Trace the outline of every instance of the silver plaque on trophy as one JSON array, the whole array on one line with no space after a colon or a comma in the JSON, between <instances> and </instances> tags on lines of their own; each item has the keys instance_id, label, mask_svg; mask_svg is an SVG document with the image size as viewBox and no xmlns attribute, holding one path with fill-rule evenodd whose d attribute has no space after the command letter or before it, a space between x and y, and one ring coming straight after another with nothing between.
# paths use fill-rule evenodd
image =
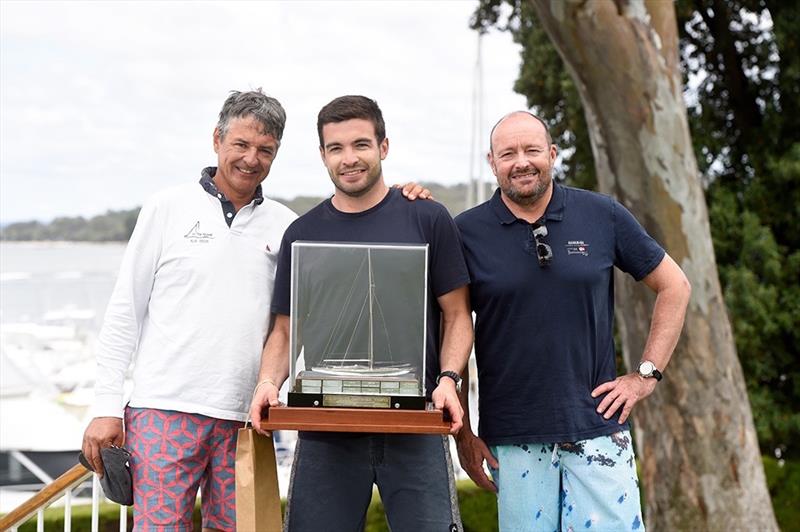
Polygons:
<instances>
[{"instance_id":1,"label":"silver plaque on trophy","mask_svg":"<svg viewBox=\"0 0 800 532\"><path fill-rule=\"evenodd\" d=\"M288 406L315 407L425 409L426 314L427 310L427 245L356 244L300 241L292 244L290 335L290 387Z\"/></svg>"}]
</instances>

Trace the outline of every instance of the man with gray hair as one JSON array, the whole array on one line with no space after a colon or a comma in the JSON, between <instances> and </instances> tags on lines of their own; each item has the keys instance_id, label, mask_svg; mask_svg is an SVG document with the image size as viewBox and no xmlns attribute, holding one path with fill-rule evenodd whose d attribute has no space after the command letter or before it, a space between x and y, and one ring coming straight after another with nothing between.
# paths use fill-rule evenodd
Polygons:
<instances>
[{"instance_id":1,"label":"man with gray hair","mask_svg":"<svg viewBox=\"0 0 800 532\"><path fill-rule=\"evenodd\" d=\"M203 530L235 530L235 497L234 464L236 432L246 418L259 367L259 356L267 336L276 257L285 228L297 217L290 209L263 196L261 183L268 175L280 145L286 117L282 104L260 91L232 92L224 104L212 138L219 165L202 169L200 180L164 190L145 202L127 248L99 338L94 418L85 431L82 451L93 470L103 474L100 448L125 445L131 453L134 499L134 525L137 530L190 530L198 486L202 491ZM123 402L125 372L134 359L132 393L126 406Z\"/></svg>"}]
</instances>

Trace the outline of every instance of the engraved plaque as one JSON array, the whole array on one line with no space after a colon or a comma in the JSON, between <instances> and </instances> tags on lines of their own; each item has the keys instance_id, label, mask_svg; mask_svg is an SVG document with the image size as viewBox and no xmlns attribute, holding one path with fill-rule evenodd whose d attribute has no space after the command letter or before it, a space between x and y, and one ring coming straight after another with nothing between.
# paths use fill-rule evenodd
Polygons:
<instances>
[{"instance_id":1,"label":"engraved plaque","mask_svg":"<svg viewBox=\"0 0 800 532\"><path fill-rule=\"evenodd\" d=\"M350 394L327 394L323 396L323 402L322 406L327 407L371 408L390 408L390 402L391 398L388 396L377 396Z\"/></svg>"}]
</instances>

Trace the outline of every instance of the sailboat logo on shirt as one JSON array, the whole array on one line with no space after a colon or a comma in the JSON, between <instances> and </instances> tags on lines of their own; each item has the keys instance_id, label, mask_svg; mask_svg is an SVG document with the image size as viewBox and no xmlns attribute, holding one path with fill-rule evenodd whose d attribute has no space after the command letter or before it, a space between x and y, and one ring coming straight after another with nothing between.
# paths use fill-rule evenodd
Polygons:
<instances>
[{"instance_id":1,"label":"sailboat logo on shirt","mask_svg":"<svg viewBox=\"0 0 800 532\"><path fill-rule=\"evenodd\" d=\"M208 242L208 240L213 239L214 235L211 233L204 233L200 231L200 223L198 220L191 229L184 236L184 238L188 239L192 242Z\"/></svg>"}]
</instances>

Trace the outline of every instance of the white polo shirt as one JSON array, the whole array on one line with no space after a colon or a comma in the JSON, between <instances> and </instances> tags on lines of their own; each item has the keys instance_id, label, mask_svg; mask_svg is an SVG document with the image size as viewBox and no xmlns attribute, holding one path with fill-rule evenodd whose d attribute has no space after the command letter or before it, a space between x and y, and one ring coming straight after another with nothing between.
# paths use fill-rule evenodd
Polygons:
<instances>
[{"instance_id":1,"label":"white polo shirt","mask_svg":"<svg viewBox=\"0 0 800 532\"><path fill-rule=\"evenodd\" d=\"M145 203L125 252L117 282L110 300L99 339L94 416L122 417L124 408L123 387L125 374L132 361L133 388L129 406L180 411L231 420L245 421L260 364L260 356L268 332L277 254L285 228L297 217L290 209L270 199L258 204L254 201L240 209L228 227L223 216L219 200L205 191L199 183L192 183L161 191Z\"/></svg>"}]
</instances>

